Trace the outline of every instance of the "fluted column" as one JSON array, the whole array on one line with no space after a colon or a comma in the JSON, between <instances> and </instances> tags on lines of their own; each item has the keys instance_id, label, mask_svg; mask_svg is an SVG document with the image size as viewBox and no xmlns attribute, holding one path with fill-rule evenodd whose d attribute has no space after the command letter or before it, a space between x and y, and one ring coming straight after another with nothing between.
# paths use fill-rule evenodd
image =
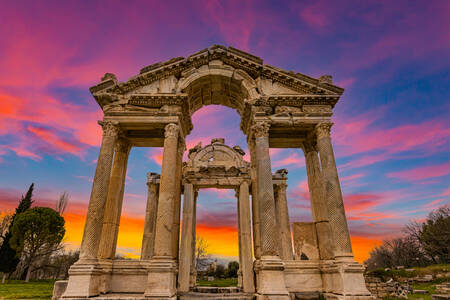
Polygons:
<instances>
[{"instance_id":1,"label":"fluted column","mask_svg":"<svg viewBox=\"0 0 450 300\"><path fill-rule=\"evenodd\" d=\"M259 259L261 256L261 254L260 217L259 206L258 195L256 167L256 158L254 142L252 139L249 143L249 147L251 158L251 165L250 172L252 183L251 189L252 193L252 219L253 239L254 255L256 259Z\"/></svg>"},{"instance_id":2,"label":"fluted column","mask_svg":"<svg viewBox=\"0 0 450 300\"><path fill-rule=\"evenodd\" d=\"M128 158L130 150L130 146L127 140L122 138L119 138L116 143L115 148L114 162L113 164L108 193L101 237L100 242L98 257L102 259L113 259L116 252L117 242L122 206Z\"/></svg>"},{"instance_id":3,"label":"fluted column","mask_svg":"<svg viewBox=\"0 0 450 300\"><path fill-rule=\"evenodd\" d=\"M281 251L280 256L282 260L293 260L293 255L291 235L290 224L289 219L286 190L288 185L284 182L275 185L277 190L275 194L276 211L280 235L281 247Z\"/></svg>"},{"instance_id":4,"label":"fluted column","mask_svg":"<svg viewBox=\"0 0 450 300\"><path fill-rule=\"evenodd\" d=\"M154 251L154 246L155 232L157 213L159 190L159 185L160 175L155 173L147 173L147 179L148 193L145 218L143 239L142 243L141 254L141 260L147 260L152 258Z\"/></svg>"},{"instance_id":5,"label":"fluted column","mask_svg":"<svg viewBox=\"0 0 450 300\"><path fill-rule=\"evenodd\" d=\"M181 250L179 260L178 287L178 292L188 292L190 285L190 275L193 252L192 244L194 225L194 208L195 204L194 195L194 189L192 183L186 183L184 186L183 215L182 229L181 242Z\"/></svg>"},{"instance_id":6,"label":"fluted column","mask_svg":"<svg viewBox=\"0 0 450 300\"><path fill-rule=\"evenodd\" d=\"M80 260L93 259L97 258L103 223L104 217L105 207L107 199L114 151L114 147L119 131L118 123L109 122L99 122L103 130L103 134L102 141L91 193L81 246L80 253Z\"/></svg>"},{"instance_id":7,"label":"fluted column","mask_svg":"<svg viewBox=\"0 0 450 300\"><path fill-rule=\"evenodd\" d=\"M320 154L320 158L322 169L323 180L325 195L329 212L329 221L332 229L335 246L335 257L353 257L352 250L348 228L340 185L337 170L334 154L331 142L330 131L332 123L321 123L316 126L317 146Z\"/></svg>"},{"instance_id":8,"label":"fluted column","mask_svg":"<svg viewBox=\"0 0 450 300\"><path fill-rule=\"evenodd\" d=\"M165 135L163 156L161 172L160 186L157 217L155 241L154 252L154 256L172 257L173 253L173 245L172 240L174 212L174 205L176 190L176 180L175 180L177 172L176 168L177 158L177 149L179 129L176 124L168 124L165 128Z\"/></svg>"},{"instance_id":9,"label":"fluted column","mask_svg":"<svg viewBox=\"0 0 450 300\"><path fill-rule=\"evenodd\" d=\"M243 291L246 293L253 293L255 289L254 287L253 262L252 258L251 241L251 229L250 214L249 191L249 186L247 182L243 181L239 188L238 208L239 218L239 229L240 251L240 269L242 273L242 281Z\"/></svg>"},{"instance_id":10,"label":"fluted column","mask_svg":"<svg viewBox=\"0 0 450 300\"><path fill-rule=\"evenodd\" d=\"M257 192L259 204L260 220L261 256L279 256L276 234L275 206L273 189L270 157L269 150L269 134L268 134L270 126L267 122L262 122L252 126L253 133L255 138L255 146L257 185L258 190Z\"/></svg>"},{"instance_id":11,"label":"fluted column","mask_svg":"<svg viewBox=\"0 0 450 300\"><path fill-rule=\"evenodd\" d=\"M328 207L323 186L323 178L318 155L313 142L309 139L303 143L303 149L305 156L308 183L313 220L316 228L320 258L324 260L334 258L334 253L333 249L334 245L333 238L329 221L329 216Z\"/></svg>"},{"instance_id":12,"label":"fluted column","mask_svg":"<svg viewBox=\"0 0 450 300\"><path fill-rule=\"evenodd\" d=\"M175 183L176 189L174 205L173 236L172 234L173 252L173 258L178 259L179 252L180 234L180 222L181 200L181 188L182 166L182 159L185 149L185 144L183 139L180 136L179 139L177 150L176 172Z\"/></svg>"}]
</instances>

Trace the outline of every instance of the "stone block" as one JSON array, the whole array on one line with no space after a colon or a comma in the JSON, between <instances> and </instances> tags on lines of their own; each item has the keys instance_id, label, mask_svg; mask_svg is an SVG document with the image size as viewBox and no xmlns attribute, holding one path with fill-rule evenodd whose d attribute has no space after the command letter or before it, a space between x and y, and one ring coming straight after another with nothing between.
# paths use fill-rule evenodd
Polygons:
<instances>
[{"instance_id":1,"label":"stone block","mask_svg":"<svg viewBox=\"0 0 450 300\"><path fill-rule=\"evenodd\" d=\"M60 281L56 281L54 285L52 300L56 300L60 298L61 298L67 287L68 282L67 280L64 280Z\"/></svg>"},{"instance_id":2,"label":"stone block","mask_svg":"<svg viewBox=\"0 0 450 300\"><path fill-rule=\"evenodd\" d=\"M301 259L302 255L306 256L308 260L319 260L319 252L316 231L315 224L312 222L293 222L292 225L293 232L294 246L296 257L299 261Z\"/></svg>"}]
</instances>

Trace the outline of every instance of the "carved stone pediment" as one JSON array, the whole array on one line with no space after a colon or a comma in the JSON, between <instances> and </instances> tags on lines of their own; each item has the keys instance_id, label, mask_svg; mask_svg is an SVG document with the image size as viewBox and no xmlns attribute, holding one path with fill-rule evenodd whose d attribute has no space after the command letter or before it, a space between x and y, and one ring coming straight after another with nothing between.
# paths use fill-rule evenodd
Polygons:
<instances>
[{"instance_id":1,"label":"carved stone pediment","mask_svg":"<svg viewBox=\"0 0 450 300\"><path fill-rule=\"evenodd\" d=\"M189 160L184 168L184 174L191 174L200 173L206 175L206 174L214 176L237 176L242 173L248 173L249 163L243 159L243 155L245 154L240 147L236 146L232 148L226 145L223 138L212 139L211 143L202 148L200 144L189 150Z\"/></svg>"},{"instance_id":2,"label":"carved stone pediment","mask_svg":"<svg viewBox=\"0 0 450 300\"><path fill-rule=\"evenodd\" d=\"M188 100L191 111L208 104L221 104L230 106L242 112L245 101L267 96L274 102L285 101L287 97L299 99L306 96L317 96L323 99L321 101L333 106L343 91L344 90L332 84L331 76L326 75L316 79L303 74L285 70L268 65L264 65L262 59L251 54L234 48L214 45L185 58L179 57L145 67L135 76L124 82L118 82L115 75L108 73L102 78L102 82L89 89L101 107L111 104L114 100L102 97L105 93L112 95L130 96L143 95L177 95L189 92Z\"/></svg>"}]
</instances>

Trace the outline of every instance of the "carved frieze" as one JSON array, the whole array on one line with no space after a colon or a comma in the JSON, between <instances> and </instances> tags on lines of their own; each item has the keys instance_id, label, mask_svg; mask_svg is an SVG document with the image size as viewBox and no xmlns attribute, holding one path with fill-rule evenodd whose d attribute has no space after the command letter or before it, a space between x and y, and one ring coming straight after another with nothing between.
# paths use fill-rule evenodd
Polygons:
<instances>
[{"instance_id":1,"label":"carved frieze","mask_svg":"<svg viewBox=\"0 0 450 300\"><path fill-rule=\"evenodd\" d=\"M303 111L306 113L332 113L332 110L330 105L303 105Z\"/></svg>"}]
</instances>

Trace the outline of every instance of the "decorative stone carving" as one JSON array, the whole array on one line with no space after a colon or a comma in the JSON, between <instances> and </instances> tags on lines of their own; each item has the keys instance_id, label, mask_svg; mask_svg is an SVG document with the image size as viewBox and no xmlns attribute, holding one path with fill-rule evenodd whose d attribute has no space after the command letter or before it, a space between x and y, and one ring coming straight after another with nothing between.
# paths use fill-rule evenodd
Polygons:
<instances>
[{"instance_id":1,"label":"decorative stone carving","mask_svg":"<svg viewBox=\"0 0 450 300\"><path fill-rule=\"evenodd\" d=\"M327 123L320 123L317 125L316 126L316 130L317 138L318 140L324 137L329 137L330 135L331 128L333 124L334 123L329 122Z\"/></svg>"},{"instance_id":2,"label":"decorative stone carving","mask_svg":"<svg viewBox=\"0 0 450 300\"><path fill-rule=\"evenodd\" d=\"M252 132L255 138L264 137L268 137L270 126L271 125L267 122L261 122L257 123L251 127Z\"/></svg>"},{"instance_id":3,"label":"decorative stone carving","mask_svg":"<svg viewBox=\"0 0 450 300\"><path fill-rule=\"evenodd\" d=\"M285 113L287 114L294 113L298 113L302 112L301 108L298 107L288 106L279 105L275 107L275 114L281 114Z\"/></svg>"},{"instance_id":4,"label":"decorative stone carving","mask_svg":"<svg viewBox=\"0 0 450 300\"><path fill-rule=\"evenodd\" d=\"M332 76L330 75L323 75L318 78L319 84L324 84L322 83L330 84L331 86L332 82Z\"/></svg>"},{"instance_id":5,"label":"decorative stone carving","mask_svg":"<svg viewBox=\"0 0 450 300\"><path fill-rule=\"evenodd\" d=\"M166 138L171 137L177 137L179 132L179 126L175 124L171 123L171 124L166 125L164 133Z\"/></svg>"},{"instance_id":6,"label":"decorative stone carving","mask_svg":"<svg viewBox=\"0 0 450 300\"><path fill-rule=\"evenodd\" d=\"M101 79L102 83L103 81L112 80L116 82L117 82L117 78L115 74L111 73L105 73L105 74Z\"/></svg>"},{"instance_id":7,"label":"decorative stone carving","mask_svg":"<svg viewBox=\"0 0 450 300\"><path fill-rule=\"evenodd\" d=\"M303 112L308 113L332 113L332 110L330 105L303 105Z\"/></svg>"},{"instance_id":8,"label":"decorative stone carving","mask_svg":"<svg viewBox=\"0 0 450 300\"><path fill-rule=\"evenodd\" d=\"M99 121L98 123L102 128L104 137L105 136L111 136L111 137L119 135L120 129L118 126L118 122L106 121Z\"/></svg>"},{"instance_id":9,"label":"decorative stone carving","mask_svg":"<svg viewBox=\"0 0 450 300\"><path fill-rule=\"evenodd\" d=\"M214 138L211 140L211 144L223 144L225 143L225 139L223 138Z\"/></svg>"},{"instance_id":10,"label":"decorative stone carving","mask_svg":"<svg viewBox=\"0 0 450 300\"><path fill-rule=\"evenodd\" d=\"M232 148L238 153L243 156L245 155L245 151L242 150L240 146L237 145Z\"/></svg>"}]
</instances>

